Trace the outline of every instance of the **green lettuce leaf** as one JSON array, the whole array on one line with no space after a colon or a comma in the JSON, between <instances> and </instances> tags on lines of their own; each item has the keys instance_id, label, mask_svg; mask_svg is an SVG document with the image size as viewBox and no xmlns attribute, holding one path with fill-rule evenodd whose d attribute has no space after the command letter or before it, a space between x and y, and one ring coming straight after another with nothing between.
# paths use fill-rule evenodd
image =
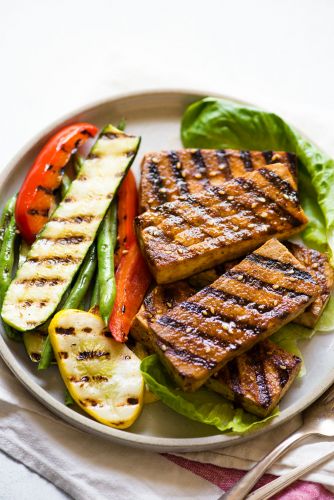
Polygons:
<instances>
[{"instance_id":1,"label":"green lettuce leaf","mask_svg":"<svg viewBox=\"0 0 334 500\"><path fill-rule=\"evenodd\" d=\"M317 332L321 333L325 333L334 329L334 295L332 294L325 309L316 325L316 328Z\"/></svg>"},{"instance_id":2,"label":"green lettuce leaf","mask_svg":"<svg viewBox=\"0 0 334 500\"><path fill-rule=\"evenodd\" d=\"M278 408L269 416L263 419L250 414L239 408L234 408L233 404L221 396L213 392L206 388L201 388L195 392L184 392L176 388L164 367L159 360L158 355L152 355L145 358L141 364L141 369L145 382L153 393L161 399L164 403L175 411L193 420L214 426L221 431L228 431L238 433L244 433L257 428L261 426L279 414Z\"/></svg>"},{"instance_id":3,"label":"green lettuce leaf","mask_svg":"<svg viewBox=\"0 0 334 500\"><path fill-rule=\"evenodd\" d=\"M212 148L225 148L269 150L283 150L296 153L301 164L299 174L301 185L302 204L310 220L309 225L302 235L305 242L311 246L323 250L328 244L333 258L334 252L334 162L314 144L303 137L296 130L275 114L244 105L236 104L226 100L209 97L192 104L187 109L183 117L181 127L181 137L185 147Z\"/></svg>"}]
</instances>

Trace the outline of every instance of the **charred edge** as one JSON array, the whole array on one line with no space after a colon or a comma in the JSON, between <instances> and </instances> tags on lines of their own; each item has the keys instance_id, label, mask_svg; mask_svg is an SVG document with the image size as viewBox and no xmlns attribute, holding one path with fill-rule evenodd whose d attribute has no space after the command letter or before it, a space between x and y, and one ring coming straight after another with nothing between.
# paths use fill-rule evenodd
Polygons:
<instances>
[{"instance_id":1,"label":"charred edge","mask_svg":"<svg viewBox=\"0 0 334 500\"><path fill-rule=\"evenodd\" d=\"M233 178L231 171L231 169L229 163L228 156L225 150L221 149L216 151L216 155L219 166L223 166L222 174L223 173L225 177L225 180L229 180Z\"/></svg>"},{"instance_id":2,"label":"charred edge","mask_svg":"<svg viewBox=\"0 0 334 500\"><path fill-rule=\"evenodd\" d=\"M274 288L273 285L243 272L236 270L229 270L225 275L225 277L236 280L241 276L242 282L257 289L269 292L283 296L293 300L295 299L302 302L309 301L310 297L307 293L296 292L295 290L289 289L285 287L279 286L278 288Z\"/></svg>"},{"instance_id":3,"label":"charred edge","mask_svg":"<svg viewBox=\"0 0 334 500\"><path fill-rule=\"evenodd\" d=\"M296 205L299 205L299 199L297 191L294 190L290 183L282 179L281 177L271 170L267 169L259 169L259 173L267 180L280 192L287 196L290 201Z\"/></svg>"},{"instance_id":4,"label":"charred edge","mask_svg":"<svg viewBox=\"0 0 334 500\"><path fill-rule=\"evenodd\" d=\"M233 316L231 317L227 315L217 312L213 313L208 309L206 307L194 302L183 301L180 306L184 309L190 312L200 315L204 318L206 317L209 318L209 317L224 324L229 323L232 327L232 322L237 329L244 331L252 335L257 335L261 334L264 330L260 326L252 325L246 322L238 320L237 318Z\"/></svg>"},{"instance_id":5,"label":"charred edge","mask_svg":"<svg viewBox=\"0 0 334 500\"><path fill-rule=\"evenodd\" d=\"M202 154L200 149L197 149L197 150L191 153L191 156L197 171L204 178L204 182L205 184L209 184L209 183L207 179L207 170L205 162Z\"/></svg>"},{"instance_id":6,"label":"charred edge","mask_svg":"<svg viewBox=\"0 0 334 500\"><path fill-rule=\"evenodd\" d=\"M256 303L244 298L213 287L214 286L208 286L202 292L198 292L202 295L208 296L215 297L227 302L244 307L258 311L260 313L265 313L270 311L273 308L264 304L260 304Z\"/></svg>"},{"instance_id":7,"label":"charred edge","mask_svg":"<svg viewBox=\"0 0 334 500\"><path fill-rule=\"evenodd\" d=\"M27 212L29 215L36 216L48 217L49 211L48 209L37 209L31 208L27 210Z\"/></svg>"},{"instance_id":8,"label":"charred edge","mask_svg":"<svg viewBox=\"0 0 334 500\"><path fill-rule=\"evenodd\" d=\"M291 264L282 262L278 260L267 257L261 255L256 253L253 253L245 257L247 260L253 262L271 270L276 270L282 273L286 274L290 277L300 280L309 282L316 285L316 282L312 275L306 271L301 270L295 267Z\"/></svg>"},{"instance_id":9,"label":"charred edge","mask_svg":"<svg viewBox=\"0 0 334 500\"><path fill-rule=\"evenodd\" d=\"M180 162L179 156L178 155L176 151L170 151L168 155L169 157L170 164L172 168L176 184L181 195L186 194L189 192L188 186L186 181L183 177L182 174L182 170L177 166Z\"/></svg>"},{"instance_id":10,"label":"charred edge","mask_svg":"<svg viewBox=\"0 0 334 500\"><path fill-rule=\"evenodd\" d=\"M66 328L62 327L56 327L55 330L56 333L62 335L74 335L75 333L75 328L73 327Z\"/></svg>"},{"instance_id":11,"label":"charred edge","mask_svg":"<svg viewBox=\"0 0 334 500\"><path fill-rule=\"evenodd\" d=\"M56 277L52 278L52 277L45 278L39 277L41 278L24 279L17 282L20 284L39 287L48 286L56 286L60 284L64 283L64 280L60 278Z\"/></svg>"},{"instance_id":12,"label":"charred edge","mask_svg":"<svg viewBox=\"0 0 334 500\"><path fill-rule=\"evenodd\" d=\"M243 162L244 166L246 171L252 171L253 169L253 167L251 155L249 151L247 150L240 150L240 157Z\"/></svg>"},{"instance_id":13,"label":"charred edge","mask_svg":"<svg viewBox=\"0 0 334 500\"><path fill-rule=\"evenodd\" d=\"M99 358L103 357L110 358L110 354L109 352L99 351L95 351L91 350L93 351L83 351L78 354L77 359L78 360L83 360Z\"/></svg>"},{"instance_id":14,"label":"charred edge","mask_svg":"<svg viewBox=\"0 0 334 500\"><path fill-rule=\"evenodd\" d=\"M44 264L44 263L53 264L72 264L76 263L81 262L81 259L78 259L72 256L60 257L55 256L53 257L31 257L26 260L26 262Z\"/></svg>"},{"instance_id":15,"label":"charred edge","mask_svg":"<svg viewBox=\"0 0 334 500\"><path fill-rule=\"evenodd\" d=\"M37 191L41 191L49 195L53 195L53 191L52 189L42 185L38 185L37 187Z\"/></svg>"},{"instance_id":16,"label":"charred edge","mask_svg":"<svg viewBox=\"0 0 334 500\"><path fill-rule=\"evenodd\" d=\"M211 344L224 350L234 350L238 348L229 342L223 340L216 337L212 337L198 328L194 327L191 327L191 332L186 334L190 337L195 337L206 342ZM171 329L180 331L184 334L189 325L180 321L172 319L167 315L158 318L157 323L163 326L165 326Z\"/></svg>"},{"instance_id":17,"label":"charred edge","mask_svg":"<svg viewBox=\"0 0 334 500\"><path fill-rule=\"evenodd\" d=\"M264 204L269 208L275 212L277 216L284 217L292 226L296 227L301 225L301 220L297 219L287 210L283 207L279 205L276 201L267 195L255 185L255 183L251 180L240 177L234 180L249 194L250 190L252 194L258 198L263 197L265 200Z\"/></svg>"},{"instance_id":18,"label":"charred edge","mask_svg":"<svg viewBox=\"0 0 334 500\"><path fill-rule=\"evenodd\" d=\"M271 405L271 396L269 388L266 379L264 366L261 357L260 347L257 344L252 351L252 364L256 378L258 390L259 401L262 407L267 408Z\"/></svg>"},{"instance_id":19,"label":"charred edge","mask_svg":"<svg viewBox=\"0 0 334 500\"><path fill-rule=\"evenodd\" d=\"M263 151L262 154L265 161L267 165L271 164L272 159L273 155L273 151L267 150L269 151Z\"/></svg>"},{"instance_id":20,"label":"charred edge","mask_svg":"<svg viewBox=\"0 0 334 500\"><path fill-rule=\"evenodd\" d=\"M158 169L156 163L151 160L147 162L148 172L148 179L158 199L160 204L162 204L166 202L167 201L167 197L165 192L161 191L163 188L163 183Z\"/></svg>"}]
</instances>

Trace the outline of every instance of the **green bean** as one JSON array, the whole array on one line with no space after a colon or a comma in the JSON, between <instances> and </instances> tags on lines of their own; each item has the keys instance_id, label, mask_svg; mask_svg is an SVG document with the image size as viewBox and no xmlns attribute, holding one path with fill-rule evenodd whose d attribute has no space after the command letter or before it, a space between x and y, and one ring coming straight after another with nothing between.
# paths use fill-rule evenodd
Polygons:
<instances>
[{"instance_id":1,"label":"green bean","mask_svg":"<svg viewBox=\"0 0 334 500\"><path fill-rule=\"evenodd\" d=\"M116 285L114 267L114 252L116 244L117 234L117 206L115 202L111 204L111 205L102 223L98 236L97 242L98 264L98 277L100 294L99 301L100 313L105 325L108 325L110 314L115 300L116 292Z\"/></svg>"},{"instance_id":2,"label":"green bean","mask_svg":"<svg viewBox=\"0 0 334 500\"><path fill-rule=\"evenodd\" d=\"M118 124L117 127L119 130L124 131L126 127L126 121L124 117L123 117Z\"/></svg>"},{"instance_id":3,"label":"green bean","mask_svg":"<svg viewBox=\"0 0 334 500\"><path fill-rule=\"evenodd\" d=\"M80 155L76 154L74 157L73 162L74 172L75 170L76 175L77 175L82 167L84 160Z\"/></svg>"},{"instance_id":4,"label":"green bean","mask_svg":"<svg viewBox=\"0 0 334 500\"><path fill-rule=\"evenodd\" d=\"M95 276L95 282L92 293L91 297L90 306L92 308L99 305L99 299L100 293L98 275L98 270Z\"/></svg>"},{"instance_id":5,"label":"green bean","mask_svg":"<svg viewBox=\"0 0 334 500\"><path fill-rule=\"evenodd\" d=\"M71 180L69 176L67 174L63 174L61 188L61 197L64 198L71 184Z\"/></svg>"},{"instance_id":6,"label":"green bean","mask_svg":"<svg viewBox=\"0 0 334 500\"><path fill-rule=\"evenodd\" d=\"M61 307L61 309L70 309L79 307L86 294L95 271L97 258L96 257L96 246L93 244L89 250L80 269L78 276L67 298ZM49 367L53 358L53 349L48 335L47 337L41 354L41 358L38 366L38 370L42 370Z\"/></svg>"},{"instance_id":7,"label":"green bean","mask_svg":"<svg viewBox=\"0 0 334 500\"><path fill-rule=\"evenodd\" d=\"M0 259L0 310L1 310L6 292L12 279L12 275L15 258L16 223L15 220L15 211L16 195L7 202L2 215L1 220L5 226L1 227L2 235L0 238L1 242ZM3 322L3 326L7 336L13 340L19 341L23 340L22 335Z\"/></svg>"},{"instance_id":8,"label":"green bean","mask_svg":"<svg viewBox=\"0 0 334 500\"><path fill-rule=\"evenodd\" d=\"M67 388L65 388L65 391L64 402L66 406L69 406L74 404L74 401L72 397Z\"/></svg>"}]
</instances>

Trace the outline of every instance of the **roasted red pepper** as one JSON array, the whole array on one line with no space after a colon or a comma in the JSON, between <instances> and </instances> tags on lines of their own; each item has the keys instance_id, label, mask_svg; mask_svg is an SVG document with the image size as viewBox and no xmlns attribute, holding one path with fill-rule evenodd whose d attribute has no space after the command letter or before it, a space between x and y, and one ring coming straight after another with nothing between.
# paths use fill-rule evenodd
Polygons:
<instances>
[{"instance_id":1,"label":"roasted red pepper","mask_svg":"<svg viewBox=\"0 0 334 500\"><path fill-rule=\"evenodd\" d=\"M28 173L20 190L17 198L15 215L17 225L24 239L31 244L34 240L37 234L48 220L50 210L54 203L54 191L60 186L64 167L65 167L71 156L77 149L82 144L88 139L94 137L98 131L97 127L88 123L77 123L65 127L53 136L42 149Z\"/></svg>"},{"instance_id":2,"label":"roasted red pepper","mask_svg":"<svg viewBox=\"0 0 334 500\"><path fill-rule=\"evenodd\" d=\"M115 266L117 267L123 254L127 252L134 241L136 241L136 237L134 229L134 219L138 212L138 197L135 179L131 169L127 174L122 183L118 192L117 201L117 213L118 229L117 248L115 256Z\"/></svg>"},{"instance_id":3,"label":"roasted red pepper","mask_svg":"<svg viewBox=\"0 0 334 500\"><path fill-rule=\"evenodd\" d=\"M142 303L147 290L151 281L151 276L145 261L142 255L137 241L134 241L126 254L122 255L116 274L116 286L117 288L116 297L109 323L109 328L112 335L117 342L126 342L131 324Z\"/></svg>"}]
</instances>

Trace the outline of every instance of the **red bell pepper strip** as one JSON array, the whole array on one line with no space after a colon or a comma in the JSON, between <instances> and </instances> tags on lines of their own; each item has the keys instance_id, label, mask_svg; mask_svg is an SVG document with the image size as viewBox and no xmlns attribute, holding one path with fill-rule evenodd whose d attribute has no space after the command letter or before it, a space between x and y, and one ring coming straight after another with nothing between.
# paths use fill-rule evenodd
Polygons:
<instances>
[{"instance_id":1,"label":"red bell pepper strip","mask_svg":"<svg viewBox=\"0 0 334 500\"><path fill-rule=\"evenodd\" d=\"M116 298L109 322L109 329L114 339L119 342L126 342L132 322L142 303L151 281L151 276L145 261L142 255L137 241L134 241L126 254L122 255L116 274Z\"/></svg>"},{"instance_id":2,"label":"red bell pepper strip","mask_svg":"<svg viewBox=\"0 0 334 500\"><path fill-rule=\"evenodd\" d=\"M115 256L115 268L119 265L122 255L127 252L134 241L136 241L136 237L134 229L134 219L138 212L138 197L135 179L131 169L125 177L118 192L117 211L118 231L117 244L117 248Z\"/></svg>"},{"instance_id":3,"label":"red bell pepper strip","mask_svg":"<svg viewBox=\"0 0 334 500\"><path fill-rule=\"evenodd\" d=\"M77 123L65 127L55 134L46 144L40 152L28 173L20 190L17 198L15 216L17 225L25 241L32 244L37 234L48 220L50 210L54 204L54 191L60 186L63 170L72 155L80 145L96 135L98 130L94 125L87 123Z\"/></svg>"}]
</instances>

